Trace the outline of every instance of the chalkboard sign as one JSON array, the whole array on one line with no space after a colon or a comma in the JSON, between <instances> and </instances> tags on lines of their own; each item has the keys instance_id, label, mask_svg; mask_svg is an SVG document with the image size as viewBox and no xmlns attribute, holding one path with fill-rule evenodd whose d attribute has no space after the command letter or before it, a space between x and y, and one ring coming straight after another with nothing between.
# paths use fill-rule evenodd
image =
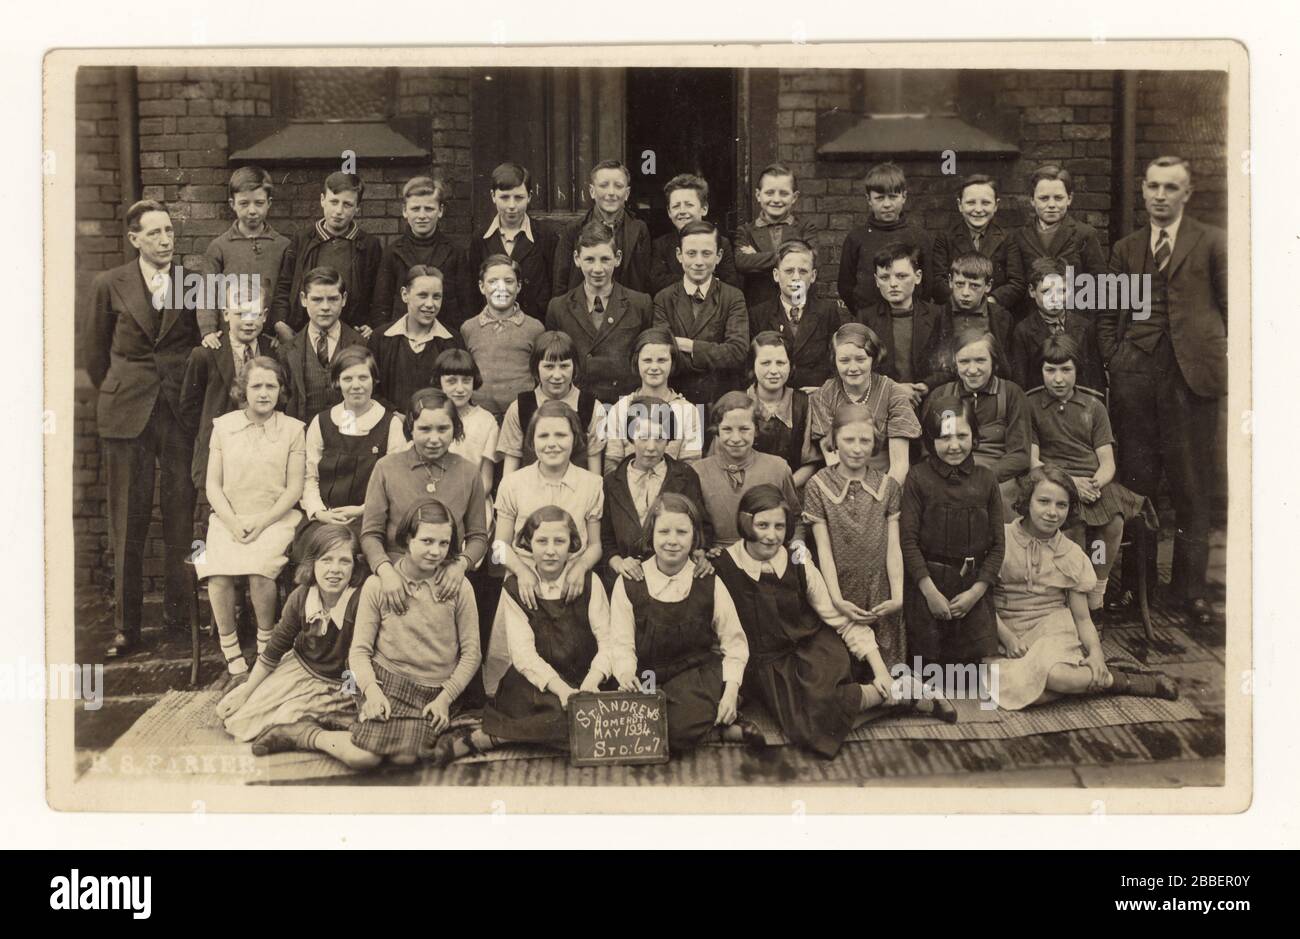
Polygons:
<instances>
[{"instance_id":1,"label":"chalkboard sign","mask_svg":"<svg viewBox=\"0 0 1300 939\"><path fill-rule=\"evenodd\" d=\"M617 765L663 763L669 760L667 728L666 701L663 691L644 693L617 692L576 693L568 700L570 752L571 764L575 766Z\"/></svg>"}]
</instances>

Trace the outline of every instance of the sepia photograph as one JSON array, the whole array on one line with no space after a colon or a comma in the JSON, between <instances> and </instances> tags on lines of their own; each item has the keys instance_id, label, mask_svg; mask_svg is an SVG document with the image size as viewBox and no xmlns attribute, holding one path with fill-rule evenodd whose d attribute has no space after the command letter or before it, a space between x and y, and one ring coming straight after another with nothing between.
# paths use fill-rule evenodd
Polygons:
<instances>
[{"instance_id":1,"label":"sepia photograph","mask_svg":"<svg viewBox=\"0 0 1300 939\"><path fill-rule=\"evenodd\" d=\"M326 66L312 49L57 50L45 56L45 562L48 802L61 810L450 812L509 791L513 812L789 812L793 790L824 792L818 811L1241 812L1253 796L1251 701L1241 690L1252 656L1251 437L1235 431L1252 401L1247 50L1233 41L335 49Z\"/></svg>"}]
</instances>

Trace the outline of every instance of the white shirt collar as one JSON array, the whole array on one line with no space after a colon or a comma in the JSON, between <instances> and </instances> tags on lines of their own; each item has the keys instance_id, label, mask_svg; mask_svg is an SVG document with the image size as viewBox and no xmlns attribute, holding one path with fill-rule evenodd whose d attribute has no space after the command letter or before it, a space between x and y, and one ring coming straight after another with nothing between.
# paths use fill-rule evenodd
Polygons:
<instances>
[{"instance_id":1,"label":"white shirt collar","mask_svg":"<svg viewBox=\"0 0 1300 939\"><path fill-rule=\"evenodd\" d=\"M1176 242L1179 229L1184 216L1180 214L1177 220L1163 227L1168 234L1169 241L1171 252ZM1153 254L1158 240L1161 227L1154 222L1151 223L1150 244Z\"/></svg>"},{"instance_id":2,"label":"white shirt collar","mask_svg":"<svg viewBox=\"0 0 1300 939\"><path fill-rule=\"evenodd\" d=\"M560 485L572 491L577 490L579 468L571 462L562 477L557 481L543 477L541 473L540 464L535 462L527 468L533 470L539 483L543 485Z\"/></svg>"},{"instance_id":3,"label":"white shirt collar","mask_svg":"<svg viewBox=\"0 0 1300 939\"><path fill-rule=\"evenodd\" d=\"M577 411L581 392L577 386L571 384L570 390L562 400L567 405L576 412ZM540 387L534 387L535 400L539 406L549 400Z\"/></svg>"},{"instance_id":4,"label":"white shirt collar","mask_svg":"<svg viewBox=\"0 0 1300 939\"><path fill-rule=\"evenodd\" d=\"M628 467L629 480L635 474L638 479L647 476L664 479L666 475L667 458L665 457L654 467L649 470L642 470L637 467L634 460L629 462Z\"/></svg>"},{"instance_id":5,"label":"white shirt collar","mask_svg":"<svg viewBox=\"0 0 1300 939\"><path fill-rule=\"evenodd\" d=\"M161 274L165 277L171 277L168 268L158 268L149 263L141 254L138 259L139 266L144 279L145 283L152 286L156 275Z\"/></svg>"},{"instance_id":6,"label":"white shirt collar","mask_svg":"<svg viewBox=\"0 0 1300 939\"><path fill-rule=\"evenodd\" d=\"M659 568L656 560L652 558L642 565L648 589L652 595L659 593L666 584L686 581L688 586L694 576L695 565L689 560L677 574L670 576L662 572Z\"/></svg>"},{"instance_id":7,"label":"white shirt collar","mask_svg":"<svg viewBox=\"0 0 1300 939\"><path fill-rule=\"evenodd\" d=\"M326 614L323 610L318 587L312 586L308 592L304 608L304 628L311 635L324 635L330 621L341 628L344 623L348 604L356 588L351 586L346 587L333 607Z\"/></svg>"},{"instance_id":8,"label":"white shirt collar","mask_svg":"<svg viewBox=\"0 0 1300 939\"><path fill-rule=\"evenodd\" d=\"M709 295L711 288L713 279L712 275L704 284L697 285L690 281L689 277L684 275L682 282L686 293L688 297L693 297L697 289L702 290L706 300Z\"/></svg>"},{"instance_id":9,"label":"white shirt collar","mask_svg":"<svg viewBox=\"0 0 1300 939\"><path fill-rule=\"evenodd\" d=\"M341 320L336 320L335 322L326 333L329 340L334 341L339 339L341 335ZM308 334L313 342L317 341L321 331L315 324L309 321L308 326Z\"/></svg>"},{"instance_id":10,"label":"white shirt collar","mask_svg":"<svg viewBox=\"0 0 1300 939\"><path fill-rule=\"evenodd\" d=\"M757 581L761 578L763 562L753 558L745 549L743 539L735 542L725 549L739 568L747 574L753 580ZM789 556L785 547L781 547L769 562L775 574L779 578L784 576L789 560Z\"/></svg>"},{"instance_id":11,"label":"white shirt collar","mask_svg":"<svg viewBox=\"0 0 1300 939\"><path fill-rule=\"evenodd\" d=\"M236 338L233 333L229 333L228 336L233 357L237 363L242 359L244 348L247 346L253 346L256 355L256 342L248 343L243 343Z\"/></svg>"},{"instance_id":12,"label":"white shirt collar","mask_svg":"<svg viewBox=\"0 0 1300 939\"><path fill-rule=\"evenodd\" d=\"M408 330L408 315L403 315L393 322L385 331L384 335L390 337L400 336L410 338ZM435 319L431 333L426 339L436 338L453 339L452 335L440 320Z\"/></svg>"},{"instance_id":13,"label":"white shirt collar","mask_svg":"<svg viewBox=\"0 0 1300 939\"><path fill-rule=\"evenodd\" d=\"M525 214L520 228L518 231L526 235L529 241L535 243L536 239L535 240L531 226L531 220L529 215ZM484 241L490 238L501 230L499 215L493 217L493 219L483 236Z\"/></svg>"}]
</instances>

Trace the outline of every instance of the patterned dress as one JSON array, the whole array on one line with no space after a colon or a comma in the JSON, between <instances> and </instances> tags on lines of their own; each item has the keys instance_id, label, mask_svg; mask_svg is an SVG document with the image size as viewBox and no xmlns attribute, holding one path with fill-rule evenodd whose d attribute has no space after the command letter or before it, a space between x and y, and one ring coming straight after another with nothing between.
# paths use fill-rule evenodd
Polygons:
<instances>
[{"instance_id":1,"label":"patterned dress","mask_svg":"<svg viewBox=\"0 0 1300 939\"><path fill-rule=\"evenodd\" d=\"M819 470L805 487L803 517L808 523L823 522L828 526L834 553L835 568L843 598L867 610L891 597L886 563L889 519L898 517L901 509L900 488L895 480L876 469L869 468L864 482L847 479L838 465ZM872 625L883 661L890 668L905 661L907 654L906 632L901 613L896 613ZM824 569L826 559L820 559Z\"/></svg>"},{"instance_id":2,"label":"patterned dress","mask_svg":"<svg viewBox=\"0 0 1300 939\"><path fill-rule=\"evenodd\" d=\"M1028 651L1019 659L996 657L985 660L997 667L995 680L991 682L990 693L1001 709L1018 710L1036 701L1045 690L1048 672L1057 664L1083 665L1086 655L1067 601L1071 591L1086 594L1095 586L1096 576L1085 552L1059 531L1047 540L1039 539L1024 529L1019 519L1006 525L1006 548L994 593L994 606L1000 623L1028 644Z\"/></svg>"}]
</instances>

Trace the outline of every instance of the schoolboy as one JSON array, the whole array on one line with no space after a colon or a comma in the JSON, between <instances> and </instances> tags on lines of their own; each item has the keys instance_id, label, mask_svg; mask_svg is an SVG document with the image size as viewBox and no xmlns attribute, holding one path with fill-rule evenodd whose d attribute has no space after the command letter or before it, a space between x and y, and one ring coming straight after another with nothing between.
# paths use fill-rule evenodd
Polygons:
<instances>
[{"instance_id":1,"label":"schoolboy","mask_svg":"<svg viewBox=\"0 0 1300 939\"><path fill-rule=\"evenodd\" d=\"M1004 358L1008 353L1010 340L1015 324L1012 315L992 297L995 265L993 261L981 252L971 250L961 253L951 259L947 279L947 305L953 336L969 327L992 333L997 344L997 353Z\"/></svg>"},{"instance_id":2,"label":"schoolboy","mask_svg":"<svg viewBox=\"0 0 1300 939\"><path fill-rule=\"evenodd\" d=\"M947 361L952 328L947 309L929 303L919 297L919 288L924 279L918 250L904 242L891 242L880 249L873 259L878 296L873 304L862 309L859 319L879 336L886 351L882 361L873 363L873 369L905 386L910 393L914 405L919 404L929 390L953 377Z\"/></svg>"},{"instance_id":3,"label":"schoolboy","mask_svg":"<svg viewBox=\"0 0 1300 939\"><path fill-rule=\"evenodd\" d=\"M376 400L401 413L405 412L414 393L432 385L431 378L437 357L449 348L463 348L460 330L450 331L440 317L446 301L445 278L441 270L432 266L417 264L407 268L398 297L406 299L405 312L385 327L374 331L367 342L375 359L377 384L373 393Z\"/></svg>"},{"instance_id":4,"label":"schoolboy","mask_svg":"<svg viewBox=\"0 0 1300 939\"><path fill-rule=\"evenodd\" d=\"M491 176L490 195L495 213L486 228L470 240L468 251L468 274L477 278L487 257L506 256L517 265L519 282L517 296L519 306L526 315L539 321L544 318L548 302L557 293L552 284L558 239L554 231L543 222L530 218L528 208L531 197L531 178L528 170L516 162L504 162L495 167ZM482 299L473 291L475 308L481 309Z\"/></svg>"},{"instance_id":5,"label":"schoolboy","mask_svg":"<svg viewBox=\"0 0 1300 939\"><path fill-rule=\"evenodd\" d=\"M948 276L952 261L959 255L974 251L984 255L992 263L991 295L998 305L1010 313L1024 296L1025 280L1018 253L1012 258L1009 250L1011 238L995 220L999 205L997 180L984 174L975 174L964 177L956 201L960 218L934 238L932 266L936 279L932 286L933 299L937 302L947 301L951 292Z\"/></svg>"},{"instance_id":6,"label":"schoolboy","mask_svg":"<svg viewBox=\"0 0 1300 939\"><path fill-rule=\"evenodd\" d=\"M582 366L584 389L605 406L613 405L621 395L630 393L637 387L638 377L628 366L633 345L639 333L650 327L653 317L653 301L649 295L632 290L614 280L623 255L616 248L615 232L602 222L592 221L582 228L574 246L574 263L583 275L583 283L548 303L545 321L546 329L564 332L572 339Z\"/></svg>"},{"instance_id":7,"label":"schoolboy","mask_svg":"<svg viewBox=\"0 0 1300 939\"><path fill-rule=\"evenodd\" d=\"M556 252L554 282L556 295L565 293L582 284L583 276L572 260L575 242L582 228L591 221L602 221L614 231L616 247L623 259L616 273L616 280L632 290L645 293L650 290L651 241L647 225L630 212L627 203L631 190L631 175L629 169L618 160L602 160L594 165L590 173L588 190L592 205L583 218L565 228L560 236Z\"/></svg>"},{"instance_id":8,"label":"schoolboy","mask_svg":"<svg viewBox=\"0 0 1300 939\"><path fill-rule=\"evenodd\" d=\"M879 293L876 283L875 256L886 246L895 243L905 244L915 255L918 275L929 273L933 247L929 234L907 219L904 209L908 196L906 179L901 169L892 161L872 166L863 181L868 200L868 218L865 224L849 232L842 247L838 275L838 294L853 314L858 315L863 308L876 305ZM919 279L918 299L930 300L931 288L925 277Z\"/></svg>"},{"instance_id":9,"label":"schoolboy","mask_svg":"<svg viewBox=\"0 0 1300 939\"><path fill-rule=\"evenodd\" d=\"M1101 250L1096 229L1068 214L1073 198L1073 180L1069 171L1055 164L1047 164L1037 168L1030 177L1029 188L1034 217L1012 235L1008 250L1008 264L1018 266L1027 273L1035 261L1044 258L1058 258L1074 275L1085 274L1096 277L1107 272L1107 262ZM1033 315L1038 306L1033 296L1027 293L1011 311L1018 322Z\"/></svg>"},{"instance_id":10,"label":"schoolboy","mask_svg":"<svg viewBox=\"0 0 1300 939\"><path fill-rule=\"evenodd\" d=\"M836 301L814 297L811 289L817 278L816 251L811 244L789 239L779 247L773 277L779 291L779 297L749 310L750 335L755 336L764 331L775 331L785 337L791 349L791 371L786 385L796 388L817 388L836 375L830 349L830 339L838 328L849 320L846 309Z\"/></svg>"},{"instance_id":11,"label":"schoolboy","mask_svg":"<svg viewBox=\"0 0 1300 939\"><path fill-rule=\"evenodd\" d=\"M1027 391L1042 385L1042 343L1050 336L1064 333L1074 340L1080 352L1076 367L1078 385L1104 393L1106 382L1096 331L1096 325L1092 316L1065 308L1064 279L1066 275L1066 263L1059 259L1047 257L1037 259L1029 268L1029 294L1035 304L1035 313L1023 319L1015 326L1009 343L1008 356L1011 378Z\"/></svg>"},{"instance_id":12,"label":"schoolboy","mask_svg":"<svg viewBox=\"0 0 1300 939\"><path fill-rule=\"evenodd\" d=\"M285 323L295 331L301 330L308 318L300 304L308 272L326 267L339 272L343 279L342 288L349 300L342 319L365 337L386 320L381 311L372 311L370 302L383 252L379 239L361 228L355 219L364 191L364 182L355 174L335 172L324 179L320 201L323 217L295 233L284 253L271 314L272 320Z\"/></svg>"},{"instance_id":13,"label":"schoolboy","mask_svg":"<svg viewBox=\"0 0 1300 939\"><path fill-rule=\"evenodd\" d=\"M340 320L348 298L342 274L332 268L318 267L307 272L303 277L299 300L308 317L308 323L286 343L280 344L277 354L288 378L289 394L286 413L306 423L319 412L341 402L341 394L331 381L330 367L340 349L353 345L365 345L363 334Z\"/></svg>"},{"instance_id":14,"label":"schoolboy","mask_svg":"<svg viewBox=\"0 0 1300 939\"><path fill-rule=\"evenodd\" d=\"M291 240L274 230L268 222L274 187L269 173L260 167L248 166L235 170L228 183L228 203L236 218L230 228L210 242L204 252L205 273L220 275L245 275L265 298L261 305L265 312L271 305L283 256ZM200 309L197 313L199 329L205 346L212 349L220 348L220 311ZM293 336L290 328L269 320L269 324L285 341Z\"/></svg>"},{"instance_id":15,"label":"schoolboy","mask_svg":"<svg viewBox=\"0 0 1300 939\"><path fill-rule=\"evenodd\" d=\"M477 306L477 291L473 289L473 280L468 272L465 252L438 228L446 212L449 190L447 183L439 177L416 176L403 185L403 230L384 250L375 284L372 306L375 316L388 324L409 312L401 297L401 289L411 266L422 265L438 269L443 274L443 298L439 321L454 333Z\"/></svg>"},{"instance_id":16,"label":"schoolboy","mask_svg":"<svg viewBox=\"0 0 1300 939\"><path fill-rule=\"evenodd\" d=\"M794 172L784 164L773 162L762 169L755 192L760 214L755 220L742 226L736 233L736 267L743 279L743 290L747 306L751 308L777 299L779 292L771 274L776 265L778 248L787 240L797 240L813 245L817 237L816 228L809 222L795 217L794 208L799 199L798 181Z\"/></svg>"},{"instance_id":17,"label":"schoolboy","mask_svg":"<svg viewBox=\"0 0 1300 939\"><path fill-rule=\"evenodd\" d=\"M221 341L218 347L202 345L191 350L182 381L180 400L180 417L186 431L194 436L195 442L191 468L194 485L201 498L205 489L210 442L214 419L238 408L230 393L243 369L256 356L275 356L272 338L264 333L268 297L264 295L242 296L235 290L229 290L223 307L226 327L219 335Z\"/></svg>"},{"instance_id":18,"label":"schoolboy","mask_svg":"<svg viewBox=\"0 0 1300 939\"><path fill-rule=\"evenodd\" d=\"M707 181L702 177L690 174L678 174L664 186L667 214L674 227L673 231L655 238L651 247L650 290L652 294L683 278L684 272L676 257L679 240L677 234L686 224L703 220L709 210ZM719 233L720 257L716 273L722 281L738 288L742 287L741 277L736 268L734 249L730 240Z\"/></svg>"},{"instance_id":19,"label":"schoolboy","mask_svg":"<svg viewBox=\"0 0 1300 939\"><path fill-rule=\"evenodd\" d=\"M682 279L657 293L654 299L653 326L665 326L675 336L678 351L684 361L682 374L673 376L675 389L695 405L711 405L721 394L739 385L739 371L748 354L749 328L745 300L740 290L722 282L714 276L718 261L718 229L711 223L702 221L687 224L679 232L678 257L685 271Z\"/></svg>"},{"instance_id":20,"label":"schoolboy","mask_svg":"<svg viewBox=\"0 0 1300 939\"><path fill-rule=\"evenodd\" d=\"M507 255L494 255L484 259L479 272L479 290L485 302L480 314L469 319L461 326L461 337L479 368L483 382L473 400L500 421L511 403L523 392L531 390L535 384L530 365L535 342L546 329L540 321L526 314L518 301L521 290L521 274L519 264Z\"/></svg>"}]
</instances>

